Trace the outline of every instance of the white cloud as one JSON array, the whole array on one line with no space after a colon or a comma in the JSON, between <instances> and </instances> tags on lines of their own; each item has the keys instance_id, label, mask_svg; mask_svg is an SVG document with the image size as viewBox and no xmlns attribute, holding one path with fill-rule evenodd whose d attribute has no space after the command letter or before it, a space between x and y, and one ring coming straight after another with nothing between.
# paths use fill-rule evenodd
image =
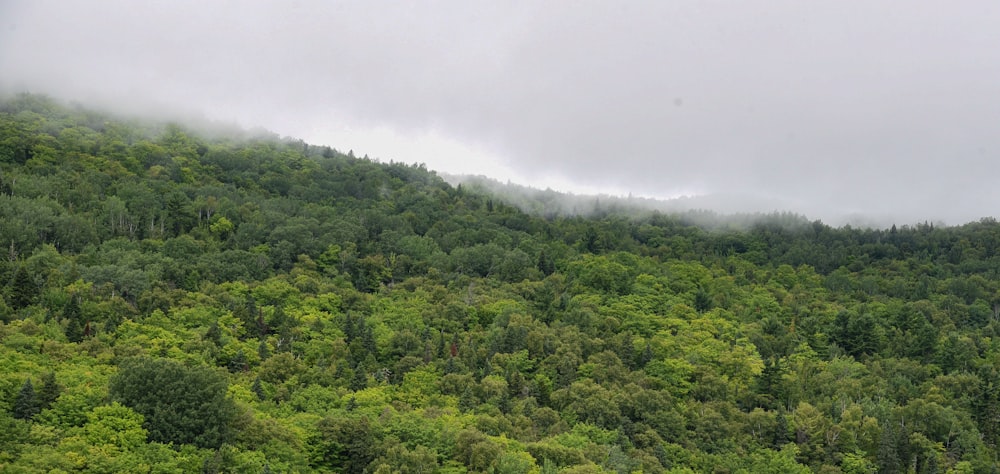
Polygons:
<instances>
[{"instance_id":1,"label":"white cloud","mask_svg":"<svg viewBox=\"0 0 1000 474\"><path fill-rule=\"evenodd\" d=\"M941 220L956 223L997 214L1000 137L995 131L1000 111L1000 4L985 0L964 2L961 6L929 1L907 2L905 9L888 3L771 1L718 2L404 2L132 1L64 2L13 0L0 5L0 84L50 93L83 102L101 101L135 109L166 106L199 111L211 118L232 121L396 161L421 162L448 172L470 172L555 188L653 196L719 191L782 200L789 208L834 222L840 213L857 211L892 216L902 222Z\"/></svg>"}]
</instances>

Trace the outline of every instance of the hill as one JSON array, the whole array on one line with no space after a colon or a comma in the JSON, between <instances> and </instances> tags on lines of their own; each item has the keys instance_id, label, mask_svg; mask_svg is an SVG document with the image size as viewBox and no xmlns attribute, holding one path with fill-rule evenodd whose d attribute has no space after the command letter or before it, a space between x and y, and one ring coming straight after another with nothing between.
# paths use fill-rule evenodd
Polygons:
<instances>
[{"instance_id":1,"label":"hill","mask_svg":"<svg viewBox=\"0 0 1000 474\"><path fill-rule=\"evenodd\" d=\"M1000 434L999 260L1000 225L989 219L956 227L922 225L875 229L835 228L791 214L775 214L738 225L698 225L682 215L609 209L589 216L523 212L502 197L471 186L452 186L424 166L372 161L291 139L233 131L202 132L179 124L126 119L23 94L0 103L0 291L0 469L12 472L864 472L995 472Z\"/></svg>"}]
</instances>

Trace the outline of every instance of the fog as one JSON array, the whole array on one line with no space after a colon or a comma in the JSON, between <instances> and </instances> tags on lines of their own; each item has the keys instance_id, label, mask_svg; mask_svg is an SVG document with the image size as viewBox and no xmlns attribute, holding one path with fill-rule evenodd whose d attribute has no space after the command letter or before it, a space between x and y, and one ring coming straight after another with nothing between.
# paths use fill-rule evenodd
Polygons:
<instances>
[{"instance_id":1,"label":"fog","mask_svg":"<svg viewBox=\"0 0 1000 474\"><path fill-rule=\"evenodd\" d=\"M835 224L861 219L885 225L933 221L957 224L997 214L1000 201L1000 3L987 1L937 2L792 1L566 2L401 2L249 1L75 2L0 0L0 90L44 93L65 99L151 114L181 112L257 128L386 160L423 163L441 172L480 174L540 187L647 197L707 196L728 211L790 211Z\"/></svg>"}]
</instances>

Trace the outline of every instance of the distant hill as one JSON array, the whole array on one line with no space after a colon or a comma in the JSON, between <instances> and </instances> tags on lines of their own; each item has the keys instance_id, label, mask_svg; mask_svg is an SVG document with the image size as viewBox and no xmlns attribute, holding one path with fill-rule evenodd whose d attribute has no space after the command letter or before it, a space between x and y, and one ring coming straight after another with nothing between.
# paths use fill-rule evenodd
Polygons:
<instances>
[{"instance_id":1,"label":"distant hill","mask_svg":"<svg viewBox=\"0 0 1000 474\"><path fill-rule=\"evenodd\" d=\"M706 211L669 212L647 199L573 196L474 179L453 185L423 166L377 162L272 134L117 116L35 95L19 95L0 102L0 472L444 472L449 473L758 472L995 472L1000 457L1000 224L991 219L948 228L928 223L887 228L834 227L790 213L724 215Z\"/></svg>"}]
</instances>

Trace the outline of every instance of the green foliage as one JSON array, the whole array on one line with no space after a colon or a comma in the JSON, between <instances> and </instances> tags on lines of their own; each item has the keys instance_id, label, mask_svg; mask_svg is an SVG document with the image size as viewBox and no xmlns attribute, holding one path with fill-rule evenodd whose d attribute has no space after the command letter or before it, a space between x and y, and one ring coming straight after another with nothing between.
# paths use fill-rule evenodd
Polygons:
<instances>
[{"instance_id":1,"label":"green foliage","mask_svg":"<svg viewBox=\"0 0 1000 474\"><path fill-rule=\"evenodd\" d=\"M790 214L721 217L705 213L669 215L635 210L613 199L590 200L593 216L567 215L554 191L512 196L475 183L452 187L421 165L376 162L297 141L235 132L204 136L182 126L126 121L28 94L0 101L0 395L0 467L15 472L751 472L993 472L1000 442L1000 258L1000 224L991 218L953 228L922 224L884 229L834 228Z\"/></svg>"},{"instance_id":2,"label":"green foliage","mask_svg":"<svg viewBox=\"0 0 1000 474\"><path fill-rule=\"evenodd\" d=\"M322 419L317 425L317 433L310 442L311 462L312 466L318 468L336 468L345 473L363 473L378 454L376 448L380 439L381 435L367 417L331 418Z\"/></svg>"},{"instance_id":3,"label":"green foliage","mask_svg":"<svg viewBox=\"0 0 1000 474\"><path fill-rule=\"evenodd\" d=\"M148 429L150 440L165 443L188 443L207 448L217 448L231 438L236 423L236 407L226 395L226 380L217 371L204 367L187 367L173 360L141 358L124 363L117 374L110 380L109 394L113 400L133 409L145 418L144 428Z\"/></svg>"}]
</instances>

